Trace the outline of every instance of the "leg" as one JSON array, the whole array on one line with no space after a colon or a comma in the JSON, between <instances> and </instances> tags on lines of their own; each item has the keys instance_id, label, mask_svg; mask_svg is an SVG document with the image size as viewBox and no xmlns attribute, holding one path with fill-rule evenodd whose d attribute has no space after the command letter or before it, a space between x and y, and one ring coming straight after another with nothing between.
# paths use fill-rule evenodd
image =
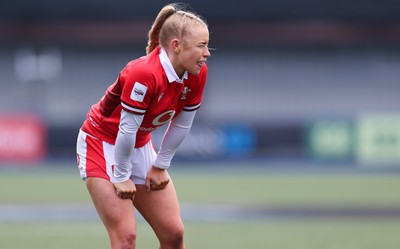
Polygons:
<instances>
[{"instance_id":1,"label":"leg","mask_svg":"<svg viewBox=\"0 0 400 249\"><path fill-rule=\"evenodd\" d=\"M110 239L111 249L134 249L136 242L136 223L134 213L133 205L131 200L124 200L118 197L115 192L115 189L112 183L102 178L88 178L86 182L88 190L90 194L95 207L99 215L107 230Z\"/></svg>"},{"instance_id":2,"label":"leg","mask_svg":"<svg viewBox=\"0 0 400 249\"><path fill-rule=\"evenodd\" d=\"M184 228L180 215L179 205L174 186L173 185L171 180L165 188L166 189L147 192L144 185L136 185L137 189L134 201L134 205L150 225L153 229L160 242L160 249L185 249L183 238Z\"/></svg>"}]
</instances>

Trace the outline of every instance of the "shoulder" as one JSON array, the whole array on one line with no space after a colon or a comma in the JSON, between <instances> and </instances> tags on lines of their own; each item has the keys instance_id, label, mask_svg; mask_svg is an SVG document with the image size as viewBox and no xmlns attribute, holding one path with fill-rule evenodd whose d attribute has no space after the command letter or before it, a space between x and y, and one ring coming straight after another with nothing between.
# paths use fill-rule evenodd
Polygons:
<instances>
[{"instance_id":1,"label":"shoulder","mask_svg":"<svg viewBox=\"0 0 400 249\"><path fill-rule=\"evenodd\" d=\"M131 61L125 67L121 72L120 76L123 81L129 84L134 84L135 82L139 82L145 85L149 85L153 84L161 77L163 73L160 61L159 60L157 55L156 57L152 54L150 54Z\"/></svg>"},{"instance_id":2,"label":"shoulder","mask_svg":"<svg viewBox=\"0 0 400 249\"><path fill-rule=\"evenodd\" d=\"M126 66L124 69L124 73L128 76L140 76L142 77L151 76L155 74L159 71L158 69L161 65L159 61L153 59L148 56L144 56L134 60L130 61Z\"/></svg>"},{"instance_id":3,"label":"shoulder","mask_svg":"<svg viewBox=\"0 0 400 249\"><path fill-rule=\"evenodd\" d=\"M207 80L208 68L206 64L204 64L201 69L198 75L197 74L197 78L199 79L199 81L205 84L206 78Z\"/></svg>"},{"instance_id":4,"label":"shoulder","mask_svg":"<svg viewBox=\"0 0 400 249\"><path fill-rule=\"evenodd\" d=\"M208 67L207 64L204 64L201 69L200 72L201 73L205 73L206 75L208 71Z\"/></svg>"},{"instance_id":5,"label":"shoulder","mask_svg":"<svg viewBox=\"0 0 400 249\"><path fill-rule=\"evenodd\" d=\"M205 83L207 77L208 69L207 65L205 63L201 69L200 73L199 74L200 77L204 82Z\"/></svg>"},{"instance_id":6,"label":"shoulder","mask_svg":"<svg viewBox=\"0 0 400 249\"><path fill-rule=\"evenodd\" d=\"M189 75L189 80L192 82L197 82L196 84L199 86L205 85L206 84L208 69L206 65L207 64L204 64L201 69L198 75Z\"/></svg>"}]
</instances>

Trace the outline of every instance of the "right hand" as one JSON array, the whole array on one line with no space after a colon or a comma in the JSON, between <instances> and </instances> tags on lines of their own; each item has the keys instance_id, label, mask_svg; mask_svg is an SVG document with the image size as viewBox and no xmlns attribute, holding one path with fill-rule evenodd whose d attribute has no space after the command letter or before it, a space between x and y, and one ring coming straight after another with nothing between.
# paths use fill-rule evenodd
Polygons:
<instances>
[{"instance_id":1,"label":"right hand","mask_svg":"<svg viewBox=\"0 0 400 249\"><path fill-rule=\"evenodd\" d=\"M132 180L128 179L128 180L118 183L114 183L114 186L116 190L116 193L120 198L125 199L131 199L133 202L136 191L136 187Z\"/></svg>"}]
</instances>

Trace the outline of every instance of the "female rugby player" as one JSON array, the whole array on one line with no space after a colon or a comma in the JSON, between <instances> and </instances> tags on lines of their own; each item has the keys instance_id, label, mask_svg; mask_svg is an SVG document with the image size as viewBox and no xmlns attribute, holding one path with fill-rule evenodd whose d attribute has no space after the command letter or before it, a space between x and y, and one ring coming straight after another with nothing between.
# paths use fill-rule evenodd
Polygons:
<instances>
[{"instance_id":1,"label":"female rugby player","mask_svg":"<svg viewBox=\"0 0 400 249\"><path fill-rule=\"evenodd\" d=\"M206 61L210 54L208 47L209 33L206 22L196 14L183 10L178 4L170 4L162 8L149 31L148 45L146 49L147 55L131 61L122 70L113 84L109 86L105 94L98 103L92 106L79 132L77 144L78 165L81 177L86 181L86 185L95 207L108 232L111 248L115 249L128 248L135 248L136 238L136 224L134 208L138 210L155 232L162 249L178 249L185 248L183 239L184 229L180 214L176 192L167 170L175 153L189 131L197 110L201 104L207 73ZM167 123L169 124L157 153L151 143L151 132Z\"/></svg>"}]
</instances>

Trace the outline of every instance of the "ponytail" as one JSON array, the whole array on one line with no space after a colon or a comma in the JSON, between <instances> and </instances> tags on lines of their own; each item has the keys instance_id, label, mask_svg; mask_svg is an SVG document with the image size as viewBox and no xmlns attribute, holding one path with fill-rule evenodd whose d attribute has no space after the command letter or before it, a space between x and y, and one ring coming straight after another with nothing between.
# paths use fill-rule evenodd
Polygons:
<instances>
[{"instance_id":1,"label":"ponytail","mask_svg":"<svg viewBox=\"0 0 400 249\"><path fill-rule=\"evenodd\" d=\"M165 6L164 6L159 13L151 27L151 28L148 34L148 44L146 48L146 53L148 54L152 52L159 44L159 36L161 28L167 19L177 11L177 4L170 4Z\"/></svg>"},{"instance_id":2,"label":"ponytail","mask_svg":"<svg viewBox=\"0 0 400 249\"><path fill-rule=\"evenodd\" d=\"M146 53L148 54L152 52L157 46L167 47L167 43L171 37L177 37L180 39L186 34L193 23L199 23L207 27L206 21L196 14L192 12L183 10L184 6L176 3L172 3L163 7L157 16L148 34L148 44L146 48Z\"/></svg>"}]
</instances>

